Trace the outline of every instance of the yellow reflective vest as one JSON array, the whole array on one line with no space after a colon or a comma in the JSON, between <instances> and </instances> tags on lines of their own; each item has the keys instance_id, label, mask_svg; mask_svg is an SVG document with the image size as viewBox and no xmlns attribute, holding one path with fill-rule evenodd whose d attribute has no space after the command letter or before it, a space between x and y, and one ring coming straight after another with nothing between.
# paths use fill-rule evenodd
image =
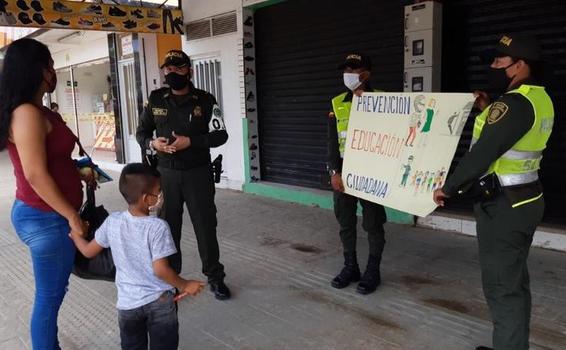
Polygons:
<instances>
[{"instance_id":1,"label":"yellow reflective vest","mask_svg":"<svg viewBox=\"0 0 566 350\"><path fill-rule=\"evenodd\" d=\"M547 142L551 134L554 121L554 111L553 104L544 87L531 85L522 85L518 88L507 92L507 94L516 93L523 95L531 104L533 107L535 118L534 122L530 130L516 143L505 153L490 166L487 174L495 173L502 187L527 184L538 180L538 172L542 158L542 151L546 148ZM473 131L472 146L481 138L482 131L490 111L490 105L481 114L476 117ZM514 207L531 202L541 197L542 193L538 196L514 205Z\"/></svg>"}]
</instances>

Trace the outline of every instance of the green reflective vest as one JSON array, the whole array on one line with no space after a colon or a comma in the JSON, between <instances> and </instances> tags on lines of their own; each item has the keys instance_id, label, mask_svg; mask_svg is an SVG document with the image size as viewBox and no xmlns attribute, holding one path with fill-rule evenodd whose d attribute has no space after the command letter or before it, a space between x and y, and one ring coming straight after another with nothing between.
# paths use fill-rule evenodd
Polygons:
<instances>
[{"instance_id":1,"label":"green reflective vest","mask_svg":"<svg viewBox=\"0 0 566 350\"><path fill-rule=\"evenodd\" d=\"M553 104L544 87L531 85L521 85L520 87L507 93L518 93L522 95L532 104L534 112L535 118L534 122L530 130L515 144L489 167L487 174L495 173L497 176L502 186L510 186L530 183L538 180L538 172L542 158L542 151L546 148L547 142L551 134L554 120L554 111ZM490 105L481 114L476 117L474 126L472 142L472 147L480 137L490 111ZM521 205L540 198L540 196L514 205L515 206Z\"/></svg>"}]
</instances>

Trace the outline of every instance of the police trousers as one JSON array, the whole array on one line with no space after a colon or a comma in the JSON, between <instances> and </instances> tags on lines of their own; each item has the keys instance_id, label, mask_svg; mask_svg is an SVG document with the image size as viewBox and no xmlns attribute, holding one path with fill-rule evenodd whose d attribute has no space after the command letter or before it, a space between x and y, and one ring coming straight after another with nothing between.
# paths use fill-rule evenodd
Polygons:
<instances>
[{"instance_id":1,"label":"police trousers","mask_svg":"<svg viewBox=\"0 0 566 350\"><path fill-rule=\"evenodd\" d=\"M493 323L493 346L495 350L525 350L529 348L529 331L531 311L531 295L527 260L534 233L543 216L544 208L544 199L542 198L514 209L505 195L501 194L492 199L475 204L474 209L477 221L477 232L483 291L490 310Z\"/></svg>"},{"instance_id":2,"label":"police trousers","mask_svg":"<svg viewBox=\"0 0 566 350\"><path fill-rule=\"evenodd\" d=\"M340 237L343 245L344 253L352 253L356 252L357 233L357 205L359 200L362 207L362 227L368 233L369 253L380 258L381 258L385 243L385 234L383 225L386 221L386 215L384 206L358 198L345 193L334 191L334 212L340 226Z\"/></svg>"},{"instance_id":3,"label":"police trousers","mask_svg":"<svg viewBox=\"0 0 566 350\"><path fill-rule=\"evenodd\" d=\"M178 170L160 167L158 169L161 174L161 186L164 198L164 203L160 215L169 224L174 242L178 253L168 258L172 267L178 274L182 268L181 238L183 211L183 205L186 205L195 233L200 257L202 264L202 272L207 276L209 281L218 281L224 278L224 267L219 261L219 248L217 238L217 227L216 208L214 200L215 194L215 187L210 165L207 165L187 170Z\"/></svg>"}]
</instances>

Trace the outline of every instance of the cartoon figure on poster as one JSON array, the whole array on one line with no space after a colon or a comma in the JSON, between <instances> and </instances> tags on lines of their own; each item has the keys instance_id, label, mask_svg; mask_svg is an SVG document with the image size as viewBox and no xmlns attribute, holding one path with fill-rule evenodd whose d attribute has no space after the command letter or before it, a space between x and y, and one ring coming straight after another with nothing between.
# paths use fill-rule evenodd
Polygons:
<instances>
[{"instance_id":1,"label":"cartoon figure on poster","mask_svg":"<svg viewBox=\"0 0 566 350\"><path fill-rule=\"evenodd\" d=\"M474 103L469 103L464 106L461 112L455 112L447 119L446 123L448 131L447 135L459 137L461 135L464 128L466 124L467 119L473 107Z\"/></svg>"},{"instance_id":2,"label":"cartoon figure on poster","mask_svg":"<svg viewBox=\"0 0 566 350\"><path fill-rule=\"evenodd\" d=\"M400 187L406 187L407 183L407 181L411 172L411 165L414 159L414 156L412 155L408 157L407 164L403 164L402 167L404 170L402 177L402 180L399 186Z\"/></svg>"},{"instance_id":3,"label":"cartoon figure on poster","mask_svg":"<svg viewBox=\"0 0 566 350\"><path fill-rule=\"evenodd\" d=\"M423 95L417 95L414 100L414 112L411 114L409 122L409 133L406 139L405 146L412 147L416 137L417 133L417 128L420 127L421 123L420 121L425 107L425 102L426 97Z\"/></svg>"},{"instance_id":4,"label":"cartoon figure on poster","mask_svg":"<svg viewBox=\"0 0 566 350\"><path fill-rule=\"evenodd\" d=\"M419 147L426 147L429 134L432 128L433 119L437 112L436 105L436 101L433 97L427 102L426 112L425 116L421 117L424 121L424 125L422 127L420 131L419 140Z\"/></svg>"},{"instance_id":5,"label":"cartoon figure on poster","mask_svg":"<svg viewBox=\"0 0 566 350\"><path fill-rule=\"evenodd\" d=\"M446 176L446 172L445 167L442 167L441 170L433 171L414 170L409 187L413 187L413 195L424 193L429 193L433 191L438 188L441 188L444 182ZM413 156L410 156L410 161L407 165L402 165L405 170L400 187L406 188L406 180L411 176L410 171L411 163L414 159ZM409 172L407 175L407 168L409 168Z\"/></svg>"},{"instance_id":6,"label":"cartoon figure on poster","mask_svg":"<svg viewBox=\"0 0 566 350\"><path fill-rule=\"evenodd\" d=\"M437 176L436 176L432 190L434 191L435 190L438 188L442 188L442 186L443 186L446 174L445 167L441 167L443 168L437 172Z\"/></svg>"},{"instance_id":7,"label":"cartoon figure on poster","mask_svg":"<svg viewBox=\"0 0 566 350\"><path fill-rule=\"evenodd\" d=\"M417 194L421 184L423 177L423 172L421 171L416 171L415 174L416 174L416 178L414 187L414 191L413 194L415 195Z\"/></svg>"}]
</instances>

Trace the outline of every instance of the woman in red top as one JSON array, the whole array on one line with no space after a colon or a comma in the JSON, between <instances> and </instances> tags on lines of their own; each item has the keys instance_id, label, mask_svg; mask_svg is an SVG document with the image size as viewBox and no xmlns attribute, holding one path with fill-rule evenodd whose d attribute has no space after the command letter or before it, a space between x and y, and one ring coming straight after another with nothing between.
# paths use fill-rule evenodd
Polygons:
<instances>
[{"instance_id":1,"label":"woman in red top","mask_svg":"<svg viewBox=\"0 0 566 350\"><path fill-rule=\"evenodd\" d=\"M83 233L87 230L78 213L82 200L81 177L71 156L77 138L67 127L59 115L42 106L43 95L54 91L57 81L50 52L45 45L32 39L21 39L12 43L7 49L0 85L0 151L7 147L13 165L17 183L16 198L12 211L12 222L19 237L30 249L33 266L36 290L31 322L31 334L33 349L60 349L57 337L57 315L65 294L75 255L75 248L68 235L71 230Z\"/></svg>"}]
</instances>

